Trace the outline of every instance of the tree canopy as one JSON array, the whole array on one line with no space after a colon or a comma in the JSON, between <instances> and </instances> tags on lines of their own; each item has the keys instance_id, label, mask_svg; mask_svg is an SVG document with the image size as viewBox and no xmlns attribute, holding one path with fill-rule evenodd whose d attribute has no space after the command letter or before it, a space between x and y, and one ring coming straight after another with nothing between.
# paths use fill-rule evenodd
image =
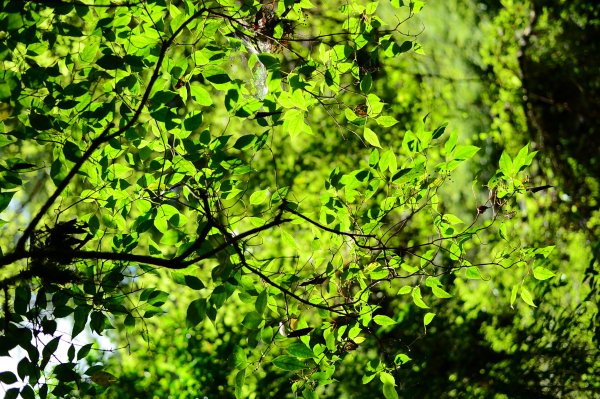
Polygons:
<instances>
[{"instance_id":1,"label":"tree canopy","mask_svg":"<svg viewBox=\"0 0 600 399\"><path fill-rule=\"evenodd\" d=\"M543 61L554 33L546 25L551 15L561 15L562 27L585 24L585 2L573 6L574 20L549 2L492 9L481 30L521 23L522 37L498 42L479 37L480 55L456 68L477 70L479 84L465 88L485 116L468 126L492 125L489 131L469 135L448 124L453 110L469 102L454 93L453 86L432 84L438 79L449 81L436 69L435 44L430 57L424 25L432 19L421 1L312 1L156 0L110 1L4 1L0 10L1 119L0 153L0 286L2 293L0 356L15 362L0 371L6 398L63 397L349 397L375 392L388 399L407 395L429 397L460 396L460 391L479 397L524 397L589 392L600 388L592 369L598 365L596 308L590 302L597 289L593 279L598 248L594 193L598 194L598 175L590 172L591 186L570 206L556 200L557 186L597 167L598 160L563 132L582 119L565 117L582 96L564 99L565 108L546 110L539 94L556 65ZM582 252L575 268L585 287L566 298L561 292L573 280L565 277L564 257L587 240L595 252ZM581 111L588 137L595 137L591 106ZM569 168L554 168L543 151L571 160ZM518 363L526 381L517 382L507 369ZM573 46L589 37L581 32L563 40ZM559 221L576 206L579 214L565 226ZM591 220L582 236L571 225ZM554 81L559 88L572 77L566 72ZM589 77L586 91L596 93L598 83ZM591 72L573 67L582 81ZM556 102L560 89L549 89Z\"/></svg>"}]
</instances>

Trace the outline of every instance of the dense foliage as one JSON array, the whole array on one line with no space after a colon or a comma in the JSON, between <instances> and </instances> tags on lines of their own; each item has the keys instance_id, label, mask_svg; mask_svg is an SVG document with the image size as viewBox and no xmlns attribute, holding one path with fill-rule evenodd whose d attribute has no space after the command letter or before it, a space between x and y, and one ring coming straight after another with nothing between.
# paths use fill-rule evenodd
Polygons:
<instances>
[{"instance_id":1,"label":"dense foliage","mask_svg":"<svg viewBox=\"0 0 600 399\"><path fill-rule=\"evenodd\" d=\"M565 80L586 80L587 93L598 93L591 69L572 67L577 75L552 73L558 64L544 61L559 33L574 24L599 28L582 1L567 10L546 2L490 7L488 18L475 22L473 12L463 11L463 23L481 24L481 31L512 28L520 37L475 37L481 52L458 66L462 73L476 69L478 83L465 78L472 101L452 93L454 86L426 47L437 39L423 34L423 23L438 24L420 1L343 2L279 1L170 1L88 2L4 0L0 11L1 119L0 152L0 286L2 293L0 355L17 365L0 370L6 398L85 396L128 397L365 397L377 390L384 398L461 396L490 397L534 397L589 394L600 388L594 369L598 366L595 265L598 251L596 202L598 158L564 132L576 125L594 140L593 103L574 116L568 113L582 97L557 99ZM451 111L475 103L482 116L469 115L467 124ZM576 32L560 43L575 47L595 36ZM441 33L431 51L452 47L452 36ZM591 184L574 193L567 184L584 176ZM482 129L471 137L447 127L446 119L464 129ZM567 106L546 110L542 97ZM451 12L439 5L431 10L446 15ZM540 159L538 148L555 156ZM543 85L551 74L557 87ZM572 226L585 223L584 233Z\"/></svg>"}]
</instances>

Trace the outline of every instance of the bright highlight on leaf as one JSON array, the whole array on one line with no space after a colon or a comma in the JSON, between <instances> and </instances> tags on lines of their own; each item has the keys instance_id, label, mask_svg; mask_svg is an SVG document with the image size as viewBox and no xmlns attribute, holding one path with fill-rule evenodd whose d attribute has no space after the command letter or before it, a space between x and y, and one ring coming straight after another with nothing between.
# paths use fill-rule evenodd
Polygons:
<instances>
[{"instance_id":1,"label":"bright highlight on leaf","mask_svg":"<svg viewBox=\"0 0 600 399\"><path fill-rule=\"evenodd\" d=\"M534 307L538 307L534 304L532 295L523 285L520 290L520 295L523 301L530 306Z\"/></svg>"},{"instance_id":2,"label":"bright highlight on leaf","mask_svg":"<svg viewBox=\"0 0 600 399\"><path fill-rule=\"evenodd\" d=\"M384 315L375 315L373 319L375 323L381 326L385 326L392 325L398 323L389 317Z\"/></svg>"},{"instance_id":3,"label":"bright highlight on leaf","mask_svg":"<svg viewBox=\"0 0 600 399\"><path fill-rule=\"evenodd\" d=\"M364 130L364 139L372 146L381 148L377 134L370 129L365 127Z\"/></svg>"},{"instance_id":4,"label":"bright highlight on leaf","mask_svg":"<svg viewBox=\"0 0 600 399\"><path fill-rule=\"evenodd\" d=\"M541 266L540 266L533 268L533 274L536 279L541 280L546 280L551 278L555 276L555 273Z\"/></svg>"},{"instance_id":5,"label":"bright highlight on leaf","mask_svg":"<svg viewBox=\"0 0 600 399\"><path fill-rule=\"evenodd\" d=\"M433 319L436 315L437 314L429 312L424 315L423 322L424 326L428 326L432 321Z\"/></svg>"}]
</instances>

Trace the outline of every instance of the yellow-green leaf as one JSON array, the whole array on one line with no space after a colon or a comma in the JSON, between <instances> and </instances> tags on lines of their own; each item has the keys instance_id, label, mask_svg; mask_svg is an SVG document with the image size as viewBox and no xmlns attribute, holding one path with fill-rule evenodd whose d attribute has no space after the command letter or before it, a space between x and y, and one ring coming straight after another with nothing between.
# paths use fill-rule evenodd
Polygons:
<instances>
[{"instance_id":1,"label":"yellow-green leaf","mask_svg":"<svg viewBox=\"0 0 600 399\"><path fill-rule=\"evenodd\" d=\"M545 280L551 278L555 276L555 273L541 266L539 266L534 268L533 273L534 277L538 280Z\"/></svg>"},{"instance_id":2,"label":"yellow-green leaf","mask_svg":"<svg viewBox=\"0 0 600 399\"><path fill-rule=\"evenodd\" d=\"M253 193L250 197L250 204L254 205L258 205L264 202L267 198L268 194L268 190L266 189L264 190L260 190Z\"/></svg>"},{"instance_id":3,"label":"yellow-green leaf","mask_svg":"<svg viewBox=\"0 0 600 399\"><path fill-rule=\"evenodd\" d=\"M532 295L525 287L521 287L520 295L524 302L530 306L535 307L537 307L533 301L533 299Z\"/></svg>"},{"instance_id":4,"label":"yellow-green leaf","mask_svg":"<svg viewBox=\"0 0 600 399\"><path fill-rule=\"evenodd\" d=\"M381 148L377 134L370 129L366 127L365 126L364 133L364 137L367 142L373 146Z\"/></svg>"},{"instance_id":5,"label":"yellow-green leaf","mask_svg":"<svg viewBox=\"0 0 600 399\"><path fill-rule=\"evenodd\" d=\"M397 322L391 318L387 316L383 315L375 315L373 319L375 323L381 326L384 326L396 324Z\"/></svg>"},{"instance_id":6,"label":"yellow-green leaf","mask_svg":"<svg viewBox=\"0 0 600 399\"><path fill-rule=\"evenodd\" d=\"M424 315L423 323L425 327L426 326L430 324L433 319L436 315L435 313L429 312Z\"/></svg>"},{"instance_id":7,"label":"yellow-green leaf","mask_svg":"<svg viewBox=\"0 0 600 399\"><path fill-rule=\"evenodd\" d=\"M513 306L515 301L516 301L519 285L514 285L511 292L510 304L511 308L515 308Z\"/></svg>"}]
</instances>

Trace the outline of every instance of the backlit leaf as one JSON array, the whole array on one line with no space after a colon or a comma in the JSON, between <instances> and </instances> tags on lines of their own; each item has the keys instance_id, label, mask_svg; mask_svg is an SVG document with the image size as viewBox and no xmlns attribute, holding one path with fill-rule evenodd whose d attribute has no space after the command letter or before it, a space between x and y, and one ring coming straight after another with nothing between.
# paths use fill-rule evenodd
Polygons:
<instances>
[{"instance_id":1,"label":"backlit leaf","mask_svg":"<svg viewBox=\"0 0 600 399\"><path fill-rule=\"evenodd\" d=\"M370 129L366 127L364 129L364 137L367 142L368 143L375 147L377 147L381 148L377 134Z\"/></svg>"}]
</instances>

